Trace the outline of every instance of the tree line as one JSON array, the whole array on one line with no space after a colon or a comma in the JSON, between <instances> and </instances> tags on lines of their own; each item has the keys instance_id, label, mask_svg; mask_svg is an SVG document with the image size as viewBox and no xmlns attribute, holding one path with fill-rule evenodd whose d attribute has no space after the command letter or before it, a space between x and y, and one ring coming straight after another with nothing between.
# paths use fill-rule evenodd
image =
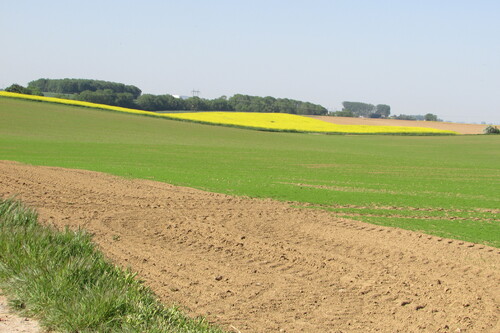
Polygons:
<instances>
[{"instance_id":1,"label":"tree line","mask_svg":"<svg viewBox=\"0 0 500 333\"><path fill-rule=\"evenodd\" d=\"M395 119L406 120L416 120L423 121L421 120L430 121L442 121L442 119L439 119L437 115L430 113L428 113L424 115L409 115L401 114L397 116L392 116L391 118Z\"/></svg>"},{"instance_id":2,"label":"tree line","mask_svg":"<svg viewBox=\"0 0 500 333\"><path fill-rule=\"evenodd\" d=\"M355 117L378 118L388 118L390 114L391 109L389 105L383 104L374 105L372 104L357 102L344 101L342 104L344 108L340 111L330 113L335 116L348 117Z\"/></svg>"},{"instance_id":3,"label":"tree line","mask_svg":"<svg viewBox=\"0 0 500 333\"><path fill-rule=\"evenodd\" d=\"M344 101L342 104L344 108L340 111L329 113L334 116L345 117L354 117L377 118L385 118L405 120L414 120L437 121L443 121L440 119L436 115L429 113L423 115L407 115L403 114L397 115L391 115L391 109L389 105L383 104L374 105L368 103L356 102Z\"/></svg>"},{"instance_id":4,"label":"tree line","mask_svg":"<svg viewBox=\"0 0 500 333\"><path fill-rule=\"evenodd\" d=\"M81 79L71 79L67 78L63 79L46 79L42 78L40 79L29 82L27 88L30 89L36 89L42 92L48 92L60 94L79 94L86 91L92 92L110 90L115 93L130 93L134 99L138 98L141 94L141 90L137 87L132 85L127 85L120 83L99 80Z\"/></svg>"},{"instance_id":5,"label":"tree line","mask_svg":"<svg viewBox=\"0 0 500 333\"><path fill-rule=\"evenodd\" d=\"M33 95L43 96L43 93L37 89L32 89L24 87L18 84L12 84L12 85L6 88L5 91L9 92L22 94Z\"/></svg>"},{"instance_id":6,"label":"tree line","mask_svg":"<svg viewBox=\"0 0 500 333\"><path fill-rule=\"evenodd\" d=\"M141 110L156 111L181 110L204 111L226 111L249 112L280 113L285 113L311 115L326 115L328 110L320 105L296 100L270 97L262 97L237 94L229 98L224 96L214 99L203 99L195 96L185 99L176 98L171 95L158 95L144 94L135 101L137 105Z\"/></svg>"},{"instance_id":7,"label":"tree line","mask_svg":"<svg viewBox=\"0 0 500 333\"><path fill-rule=\"evenodd\" d=\"M42 95L47 95L109 105L138 109L148 111L228 111L274 113L283 113L307 115L326 115L346 117L385 118L408 120L442 121L435 115L430 113L423 115L391 115L391 106L384 104L372 104L360 102L344 101L342 111L328 112L326 108L320 105L286 98L263 97L238 94L228 98L224 96L213 99L206 99L195 96L184 99L178 98L168 94L161 95L145 94L136 86L113 82L99 80L79 79L48 79L42 78L28 83L27 88L15 83L4 90L23 94Z\"/></svg>"},{"instance_id":8,"label":"tree line","mask_svg":"<svg viewBox=\"0 0 500 333\"><path fill-rule=\"evenodd\" d=\"M177 98L168 94L163 95L143 94L137 87L120 83L96 80L76 79L40 79L29 82L27 88L17 85L13 85L5 90L29 94L42 94L42 92L58 97L67 98L95 103L132 108L149 111L228 111L251 112L284 113L311 115L324 115L328 113L327 109L320 105L291 99L253 96L237 94L229 98L223 96L213 99L204 99L196 96L185 99Z\"/></svg>"}]
</instances>

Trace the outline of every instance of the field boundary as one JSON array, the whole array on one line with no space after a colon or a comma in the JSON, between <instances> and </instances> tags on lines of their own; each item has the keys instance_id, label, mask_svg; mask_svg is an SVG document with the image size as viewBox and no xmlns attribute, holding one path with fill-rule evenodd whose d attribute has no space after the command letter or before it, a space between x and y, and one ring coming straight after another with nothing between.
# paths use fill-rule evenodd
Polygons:
<instances>
[{"instance_id":1,"label":"field boundary","mask_svg":"<svg viewBox=\"0 0 500 333\"><path fill-rule=\"evenodd\" d=\"M38 167L4 162L2 166L0 193L18 193L18 197L39 210L41 224L74 230L84 226L106 256L119 265L130 266L163 301L181 304L194 316L201 315L229 330L248 332L346 331L351 332L390 331L413 332L425 326L428 331L453 332L459 330L497 332L499 323L498 299L500 256L497 248L336 217L326 210L293 209L291 202L236 197L145 180L127 179L96 172L49 167Z\"/></svg>"},{"instance_id":2,"label":"field boundary","mask_svg":"<svg viewBox=\"0 0 500 333\"><path fill-rule=\"evenodd\" d=\"M207 125L211 125L238 128L242 129L275 132L306 133L333 135L376 135L431 136L447 136L458 134L452 131L427 131L424 127L422 132L412 130L407 132L402 127L401 132L392 131L384 132L385 131L366 132L358 130L333 131L321 130L316 131L312 130L294 129L288 128L284 129L268 127L263 127L251 125L244 125L227 123L223 123L216 121L207 121L201 120L180 118L178 113L162 113L112 106L87 102L49 97L30 95L0 91L0 97L13 98L17 99L60 104L71 106L92 108L101 110L132 114L179 121L183 121L197 123ZM199 113L204 112L184 112L188 114ZM257 115L265 115L262 113L251 113ZM305 117L304 115L289 115L292 116L298 116ZM210 113L217 113L220 111L215 111ZM227 112L229 114L236 112ZM375 128L378 126L372 126Z\"/></svg>"},{"instance_id":3,"label":"field boundary","mask_svg":"<svg viewBox=\"0 0 500 333\"><path fill-rule=\"evenodd\" d=\"M484 135L484 129L489 125L485 124L474 124L460 123L446 122L409 120L370 118L319 116L307 115L306 117L337 124L350 125L362 125L385 126L396 126L419 127L432 128L436 129L451 130L456 132L461 135Z\"/></svg>"},{"instance_id":4,"label":"field boundary","mask_svg":"<svg viewBox=\"0 0 500 333\"><path fill-rule=\"evenodd\" d=\"M57 331L88 332L100 331L113 332L131 331L142 332L201 332L222 333L222 330L209 325L204 318L189 319L175 307L166 308L158 301L150 289L129 270L124 270L108 262L100 251L96 249L88 232L81 230L59 230L38 224L38 213L15 200L0 198L0 287L6 294L10 303L20 314L38 319L44 328Z\"/></svg>"}]
</instances>

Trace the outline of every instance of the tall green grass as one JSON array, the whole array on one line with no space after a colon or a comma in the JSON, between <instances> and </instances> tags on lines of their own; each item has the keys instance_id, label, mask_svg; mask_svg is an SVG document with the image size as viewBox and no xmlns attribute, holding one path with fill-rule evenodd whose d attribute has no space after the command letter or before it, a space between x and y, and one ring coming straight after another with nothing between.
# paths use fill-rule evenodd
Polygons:
<instances>
[{"instance_id":1,"label":"tall green grass","mask_svg":"<svg viewBox=\"0 0 500 333\"><path fill-rule=\"evenodd\" d=\"M498 212L500 205L500 137L483 135L432 137L333 135L259 132L250 130L212 126L45 103L0 98L0 159L13 160L36 165L45 165L94 170L126 177L149 179L224 193L310 203L323 208L358 208L356 214L351 214L351 218L374 223L393 226L496 246L500 246L500 218ZM445 210L448 215L440 218L447 223L426 223L434 211ZM415 207L425 213L408 218L399 216L402 210L412 211ZM373 217L373 209L381 210L388 207L394 207L390 213ZM467 221L460 220L466 214ZM343 215L334 210L333 214Z\"/></svg>"},{"instance_id":2,"label":"tall green grass","mask_svg":"<svg viewBox=\"0 0 500 333\"><path fill-rule=\"evenodd\" d=\"M62 332L222 332L221 330L211 327L202 319L189 319L174 307L166 308L157 301L151 291L135 278L134 274L110 264L96 248L91 241L91 237L86 232L65 230L61 232L37 224L37 214L16 201L10 200L0 200L0 287L8 296L12 306L26 315L38 318L46 329Z\"/></svg>"}]
</instances>

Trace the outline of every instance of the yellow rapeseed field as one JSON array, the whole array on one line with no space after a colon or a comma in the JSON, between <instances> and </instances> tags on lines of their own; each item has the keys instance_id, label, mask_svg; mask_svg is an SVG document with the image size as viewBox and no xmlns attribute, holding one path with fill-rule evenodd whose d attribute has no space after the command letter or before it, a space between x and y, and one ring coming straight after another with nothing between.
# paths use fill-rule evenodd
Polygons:
<instances>
[{"instance_id":1,"label":"yellow rapeseed field","mask_svg":"<svg viewBox=\"0 0 500 333\"><path fill-rule=\"evenodd\" d=\"M48 102L70 105L79 106L109 110L131 113L140 114L155 114L151 112L120 107L81 101L51 97L40 96L15 93L0 91L0 96L17 98Z\"/></svg>"},{"instance_id":2,"label":"yellow rapeseed field","mask_svg":"<svg viewBox=\"0 0 500 333\"><path fill-rule=\"evenodd\" d=\"M169 117L173 118L218 124L238 126L281 131L315 132L328 133L351 133L366 134L370 133L375 134L389 133L394 134L421 134L456 134L455 132L428 128L412 127L384 126L354 125L338 125L311 118L296 115L279 113L258 113L236 112L198 112L192 113L169 114Z\"/></svg>"},{"instance_id":3,"label":"yellow rapeseed field","mask_svg":"<svg viewBox=\"0 0 500 333\"><path fill-rule=\"evenodd\" d=\"M436 129L415 127L383 126L355 125L338 125L311 118L291 114L273 113L227 112L201 112L171 113L165 114L87 102L49 97L20 94L0 91L0 96L18 98L80 106L137 114L150 115L166 118L193 121L206 123L244 127L266 130L326 133L380 134L457 134L456 132Z\"/></svg>"}]
</instances>

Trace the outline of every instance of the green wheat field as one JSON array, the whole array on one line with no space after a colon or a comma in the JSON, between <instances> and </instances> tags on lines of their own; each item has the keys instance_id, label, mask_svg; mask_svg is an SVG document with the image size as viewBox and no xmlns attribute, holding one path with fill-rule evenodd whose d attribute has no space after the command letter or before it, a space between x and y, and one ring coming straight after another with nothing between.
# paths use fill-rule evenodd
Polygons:
<instances>
[{"instance_id":1,"label":"green wheat field","mask_svg":"<svg viewBox=\"0 0 500 333\"><path fill-rule=\"evenodd\" d=\"M500 247L500 136L486 135L429 136L347 135L331 135L269 132L207 125L92 109L8 98L0 98L0 160L12 160L30 164L92 170L130 178L141 178L235 195L291 201L293 205L311 209L323 209L331 211L333 215L376 224L420 231L430 234Z\"/></svg>"}]
</instances>

